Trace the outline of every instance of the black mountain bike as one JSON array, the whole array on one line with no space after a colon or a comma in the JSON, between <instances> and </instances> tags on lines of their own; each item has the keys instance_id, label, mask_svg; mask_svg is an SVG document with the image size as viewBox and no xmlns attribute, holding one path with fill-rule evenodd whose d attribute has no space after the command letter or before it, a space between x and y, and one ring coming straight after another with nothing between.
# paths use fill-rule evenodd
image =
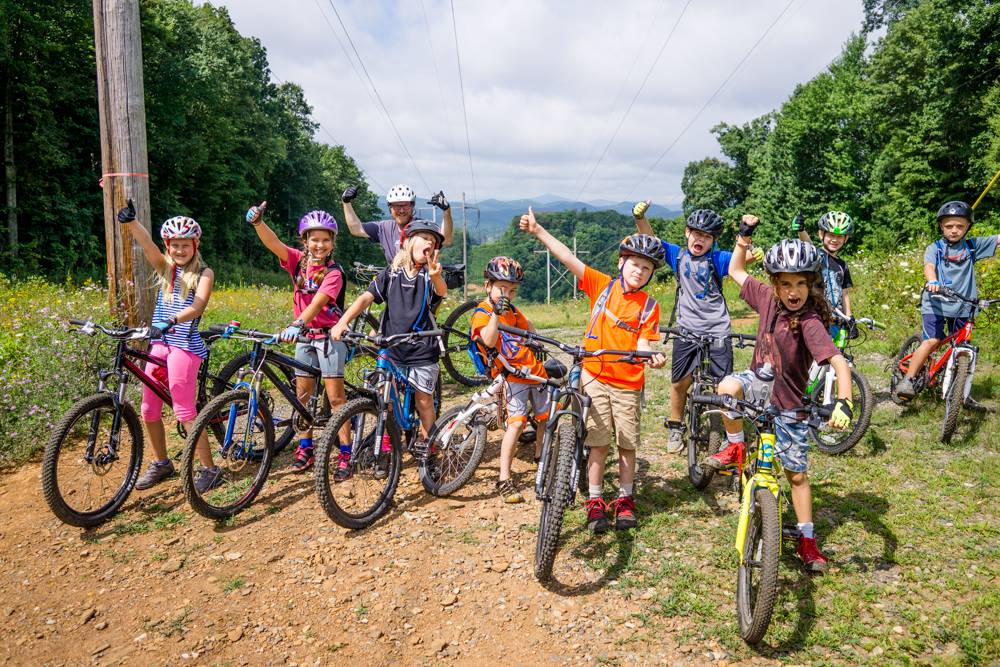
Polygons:
<instances>
[{"instance_id":1,"label":"black mountain bike","mask_svg":"<svg viewBox=\"0 0 1000 667\"><path fill-rule=\"evenodd\" d=\"M586 493L586 468L589 449L586 445L587 429L586 423L591 400L581 385L582 362L589 357L618 356L612 363L638 363L653 356L654 352L603 349L592 351L518 328L500 325L500 330L522 337L522 343L542 353L547 353L545 346L551 346L571 356L572 362L567 381L565 367L559 362L553 365L551 357L546 363L549 379L528 375L524 377L544 384L548 387L551 415L545 426L541 456L535 482L535 491L541 507L534 562L534 573L538 580L550 579L566 509L574 499L577 488Z\"/></svg>"},{"instance_id":2,"label":"black mountain bike","mask_svg":"<svg viewBox=\"0 0 1000 667\"><path fill-rule=\"evenodd\" d=\"M74 404L54 428L45 449L42 466L42 486L45 499L53 513L66 524L86 528L97 526L110 519L126 501L133 489L141 468L144 445L144 431L135 407L128 401L126 393L130 376L134 376L168 405L173 405L166 379L147 374L141 364L150 363L165 371L166 360L150 356L147 352L128 346L132 342L150 341L149 328L109 328L92 322L73 319L69 321L81 333L91 336L104 335L115 341L116 346L111 368L99 370L97 391ZM201 364L198 375L197 406L199 410L208 402L210 382L214 391L221 392L226 388L225 379L209 373L209 359ZM201 333L208 348L220 337L221 328L213 326ZM184 427L179 421L177 426L180 437L187 437Z\"/></svg>"},{"instance_id":3,"label":"black mountain bike","mask_svg":"<svg viewBox=\"0 0 1000 667\"><path fill-rule=\"evenodd\" d=\"M695 334L682 329L661 327L661 332L665 334L664 343L673 338L681 339L699 346L699 360L693 372L686 409L685 437L688 462L688 477L695 489L704 489L713 479L715 470L701 465L703 461L720 450L725 430L720 413L715 412L705 413L704 404L691 400L690 397L707 394L714 395L717 387L717 381L711 374L710 354L711 348L720 338L716 336L704 336ZM756 340L756 336L747 334L729 334L735 348L741 349L752 346Z\"/></svg>"}]
</instances>

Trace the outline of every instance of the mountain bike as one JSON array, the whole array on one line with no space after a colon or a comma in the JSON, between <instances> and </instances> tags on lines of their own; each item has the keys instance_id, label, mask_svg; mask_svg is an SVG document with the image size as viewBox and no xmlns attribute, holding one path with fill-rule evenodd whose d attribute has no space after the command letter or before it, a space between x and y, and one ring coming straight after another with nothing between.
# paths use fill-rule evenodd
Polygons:
<instances>
[{"instance_id":1,"label":"mountain bike","mask_svg":"<svg viewBox=\"0 0 1000 667\"><path fill-rule=\"evenodd\" d=\"M150 341L150 328L111 328L89 321L71 319L68 323L79 328L74 331L90 336L105 335L115 342L115 352L110 369L99 369L97 391L75 403L55 426L46 445L42 465L42 487L46 502L57 518L69 525L88 528L102 524L116 514L129 497L140 472L144 446L144 431L135 407L128 401L127 392L130 375L152 391L167 405L172 405L166 374L166 360L129 346L131 342ZM208 402L210 382L215 392L225 390L225 379L209 373L209 359L205 358L198 371L196 406L200 408ZM201 333L209 350L222 331L214 326ZM148 375L142 366L151 362L157 369ZM182 438L188 435L179 421L176 427Z\"/></svg>"},{"instance_id":2,"label":"mountain bike","mask_svg":"<svg viewBox=\"0 0 1000 667\"><path fill-rule=\"evenodd\" d=\"M472 315L481 300L469 299L459 304L439 326L443 331L442 341L443 351L441 362L449 376L459 384L468 387L484 386L490 383L489 375L479 372L471 354L471 343L470 332ZM444 277L448 289L457 289L464 284L464 264L442 266ZM355 272L361 281L366 277L369 281L385 268L373 265L365 265L355 261ZM367 329L361 330L352 323L351 329L356 332L377 332L379 323L367 310L364 314L368 319ZM435 316L439 323L440 317Z\"/></svg>"},{"instance_id":3,"label":"mountain bike","mask_svg":"<svg viewBox=\"0 0 1000 667\"><path fill-rule=\"evenodd\" d=\"M852 395L853 410L855 417L849 430L838 430L821 421L810 428L810 434L818 449L827 454L841 454L851 449L862 439L870 424L874 407L874 396L866 377L855 369L854 358L851 348L866 341L864 330L859 330L860 337L852 338L849 334L849 318L838 309L834 310L834 323L839 327L834 342L851 367ZM817 364L814 360L809 371L805 399L812 410L831 408L837 399L836 372L829 364ZM854 321L872 331L885 329L885 325L870 318L859 318Z\"/></svg>"},{"instance_id":4,"label":"mountain bike","mask_svg":"<svg viewBox=\"0 0 1000 667\"><path fill-rule=\"evenodd\" d=\"M241 328L234 322L224 328L218 336L223 339L248 341L252 344L246 366L242 367L231 389L216 396L200 411L186 442L180 470L183 490L188 501L196 512L207 518L221 520L235 515L251 504L265 484L276 451L275 428L295 433L322 427L329 422L328 400L320 369L268 348L278 343L278 334ZM206 429L215 431L213 456L221 471L216 485L201 494L194 484L197 463L196 446L200 433ZM313 379L313 391L304 404L298 398L294 381L295 370ZM288 411L276 416L272 412L275 401L271 394L261 389L265 379L269 381L268 386L283 398L281 405L288 406Z\"/></svg>"},{"instance_id":5,"label":"mountain bike","mask_svg":"<svg viewBox=\"0 0 1000 667\"><path fill-rule=\"evenodd\" d=\"M937 294L932 294L931 298L960 301L973 306L973 313L962 327L940 341L912 382L918 393L926 388L940 385L945 404L945 408L940 437L942 443L949 443L955 431L961 410L970 400L971 390L979 349L971 343L975 317L982 311L1000 302L1000 299L968 299L947 287L941 287ZM895 402L902 404L906 403L895 394L896 386L906 374L913 354L923 341L918 333L905 341L893 362L890 383L890 394ZM943 349L939 356L934 356Z\"/></svg>"},{"instance_id":6,"label":"mountain bike","mask_svg":"<svg viewBox=\"0 0 1000 667\"><path fill-rule=\"evenodd\" d=\"M763 406L730 396L701 394L691 396L690 400L709 408L704 411L720 414L725 411L737 413L755 425L756 437L747 439L747 451L740 453L738 468L741 505L734 547L739 555L736 598L740 637L750 644L756 644L762 639L769 626L777 593L779 564L783 534L789 538L799 536L794 526L784 531L781 523L783 494L779 483L781 467L776 450L775 428L783 428L776 419L783 411L770 404ZM822 410L809 416L810 425L819 419L828 418L830 413ZM796 410L807 410L805 406Z\"/></svg>"},{"instance_id":7,"label":"mountain bike","mask_svg":"<svg viewBox=\"0 0 1000 667\"><path fill-rule=\"evenodd\" d=\"M702 414L704 409L700 403L688 400L686 408L686 419L685 430L689 480L694 487L700 490L706 488L713 478L715 473L713 469L701 465L704 459L720 451L725 431L720 414L713 413L706 416ZM724 339L717 336L703 336L678 328L661 327L660 331L665 334L663 341L665 345L671 338L679 338L699 346L698 362L693 371L689 396L704 394L716 394L717 380L711 375L711 347ZM741 349L752 346L756 340L756 336L747 334L728 334L735 347ZM664 419L664 426L668 427L668 419Z\"/></svg>"},{"instance_id":8,"label":"mountain bike","mask_svg":"<svg viewBox=\"0 0 1000 667\"><path fill-rule=\"evenodd\" d=\"M541 510L535 550L534 571L536 578L542 581L550 579L566 509L573 500L579 487L585 494L587 485L586 470L589 449L586 445L587 429L587 416L592 401L581 385L582 367L584 359L608 356L620 357L608 363L640 363L656 354L650 351L600 349L589 352L582 347L569 345L537 333L500 324L499 330L521 337L521 343L547 355L546 345L555 348L570 356L572 361L567 377L564 366L552 366L549 379L522 373L521 377L545 384L548 388L551 413L543 435L542 452L535 480L535 494L541 505Z\"/></svg>"},{"instance_id":9,"label":"mountain bike","mask_svg":"<svg viewBox=\"0 0 1000 667\"><path fill-rule=\"evenodd\" d=\"M406 374L389 358L388 349L393 346L427 337L441 338L443 332L437 329L386 336L344 331L344 338L378 349L376 368L367 374L364 386L358 390L359 395L351 400L331 417L329 426L317 444L315 487L320 504L332 521L345 528L356 530L370 526L388 510L399 482L403 447L412 453L424 469L428 464L428 445L420 436L420 422L415 403L415 389L407 380ZM337 435L344 429L351 448L348 464L349 476L342 481L335 481L341 438ZM436 387L436 407L440 405L440 379ZM432 471L422 470L420 476L433 475Z\"/></svg>"}]
</instances>

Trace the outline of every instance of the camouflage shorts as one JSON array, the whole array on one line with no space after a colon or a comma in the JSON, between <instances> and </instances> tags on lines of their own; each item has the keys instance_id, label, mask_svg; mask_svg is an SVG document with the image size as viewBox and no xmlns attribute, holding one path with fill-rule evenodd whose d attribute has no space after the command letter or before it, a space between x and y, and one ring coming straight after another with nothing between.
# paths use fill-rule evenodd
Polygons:
<instances>
[{"instance_id":1,"label":"camouflage shorts","mask_svg":"<svg viewBox=\"0 0 1000 667\"><path fill-rule=\"evenodd\" d=\"M810 435L808 423L784 414L776 418L776 451L783 468L788 472L806 472L808 464L808 451L810 447Z\"/></svg>"}]
</instances>

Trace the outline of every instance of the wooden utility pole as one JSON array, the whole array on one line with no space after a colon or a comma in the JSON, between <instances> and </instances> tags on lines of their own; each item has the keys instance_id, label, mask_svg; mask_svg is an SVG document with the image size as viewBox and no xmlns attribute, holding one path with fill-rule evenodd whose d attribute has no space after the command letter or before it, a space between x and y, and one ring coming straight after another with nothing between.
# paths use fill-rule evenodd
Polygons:
<instances>
[{"instance_id":1,"label":"wooden utility pole","mask_svg":"<svg viewBox=\"0 0 1000 667\"><path fill-rule=\"evenodd\" d=\"M117 222L116 211L132 198L137 211L136 224L150 225L149 190L139 5L138 0L93 0L93 6L101 139L103 199L110 308L112 316L133 326L149 323L156 293L151 268L126 227Z\"/></svg>"},{"instance_id":2,"label":"wooden utility pole","mask_svg":"<svg viewBox=\"0 0 1000 667\"><path fill-rule=\"evenodd\" d=\"M17 177L14 155L12 96L12 89L9 72L6 78L5 87L4 150L6 197L8 241L9 253L12 260L17 258L18 252Z\"/></svg>"}]
</instances>

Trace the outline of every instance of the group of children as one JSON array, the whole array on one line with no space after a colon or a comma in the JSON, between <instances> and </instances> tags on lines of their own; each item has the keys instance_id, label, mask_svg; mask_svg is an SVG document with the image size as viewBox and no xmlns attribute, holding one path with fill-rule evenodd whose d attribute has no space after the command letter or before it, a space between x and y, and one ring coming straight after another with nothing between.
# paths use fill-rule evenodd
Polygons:
<instances>
[{"instance_id":1,"label":"group of children","mask_svg":"<svg viewBox=\"0 0 1000 667\"><path fill-rule=\"evenodd\" d=\"M683 246L659 240L644 216L651 202L643 201L633 207L637 232L620 241L617 275L608 275L585 265L571 250L541 226L530 209L519 221L520 230L536 237L578 280L591 305L583 339L584 348L652 351L651 343L659 339L660 305L644 291L656 270L668 264L677 279L676 326L695 335L712 337L710 372L718 382L718 392L750 400L768 400L781 410L776 450L788 478L800 535L798 553L808 570L824 571L827 563L816 545L808 474L808 427L800 407L811 362L828 363L837 371L837 397L829 425L843 430L853 419L849 364L832 341L835 309L843 314L851 334L850 273L839 253L854 228L848 214L832 210L818 219L820 249L811 244L800 214L791 222L791 236L762 252L751 244L759 219L744 214L732 252L715 248L725 223L715 211L700 209L687 216ZM451 242L452 222L449 204L441 191L427 203L443 210L443 226L414 218L416 194L406 185L396 185L387 198L392 219L362 224L352 207L356 185L342 193L344 216L351 234L381 244L389 264L345 310L345 272L332 257L339 225L327 211L309 211L298 224L302 250L285 245L262 220L267 202L249 208L245 218L292 279L294 318L279 336L296 344L296 359L319 368L333 408L345 403L343 332L372 303L385 304L380 333L390 335L433 328L433 314L447 290L438 258L440 249ZM634 488L645 365L660 369L668 360L655 352L642 364L618 364L594 357L585 360L580 384L593 401L588 417L587 524L594 533L637 526ZM197 370L207 354L197 326L211 295L214 276L197 252L202 230L192 218L174 217L160 227L167 252L162 254L141 225L130 226L160 282L152 324L154 356L166 359L168 381L178 421L188 425L194 418ZM913 397L911 381L945 330L961 327L969 307L929 297L944 284L970 298L977 297L972 263L995 254L997 236L964 239L972 224L972 209L963 202L947 202L937 214L942 238L925 251L924 344L916 351L907 377L896 387L900 398ZM500 330L500 324L531 330L531 324L514 302L525 272L514 258L500 256L490 260L484 273L486 295L473 314L470 335L479 343L535 377L545 377L545 368L519 337ZM502 442L497 492L508 503L524 500L511 474L516 444L530 416L536 421L535 462L549 411L543 386L511 375L505 385L507 423ZM436 418L432 396L439 377L437 340L424 338L388 351L414 387L422 437L426 438ZM672 354L668 451L679 454L684 448L682 417L693 371L700 362L700 347L675 339ZM721 287L727 274L740 286L740 297L760 315L750 369L734 374L730 316ZM166 454L161 403L152 391L144 389L141 412L156 456L135 486L144 490L176 473ZM704 463L719 470L741 463L745 450L743 425L736 413L725 416L726 446ZM220 481L207 441L197 443L200 468L195 483L202 493ZM613 439L618 451L619 489L610 503L602 496L605 466ZM301 433L291 469L302 473L314 464L312 433ZM343 432L335 482L349 478L349 432ZM761 260L769 283L748 275L746 264ZM131 201L117 216L122 225L136 220ZM312 393L312 378L296 378L300 397Z\"/></svg>"}]
</instances>

